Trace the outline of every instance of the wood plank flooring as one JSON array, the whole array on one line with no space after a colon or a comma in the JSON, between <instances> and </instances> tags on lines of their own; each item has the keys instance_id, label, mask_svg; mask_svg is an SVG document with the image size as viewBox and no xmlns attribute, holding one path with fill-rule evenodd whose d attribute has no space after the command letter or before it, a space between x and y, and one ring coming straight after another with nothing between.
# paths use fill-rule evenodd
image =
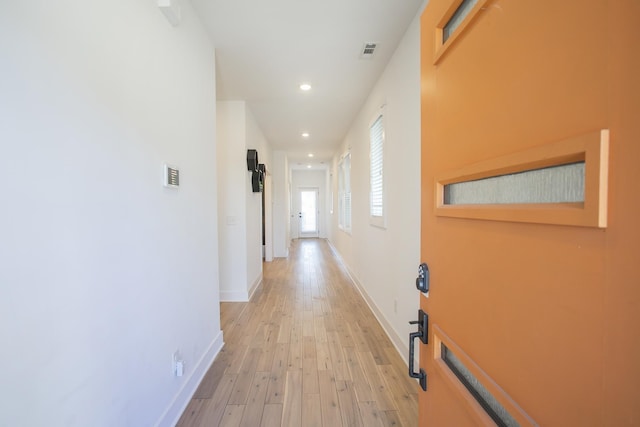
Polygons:
<instances>
[{"instance_id":1,"label":"wood plank flooring","mask_svg":"<svg viewBox=\"0 0 640 427\"><path fill-rule=\"evenodd\" d=\"M203 380L178 423L182 427L207 426L331 426L399 426L412 427L418 424L417 384L408 377L406 366L370 310L324 240L304 239L293 242L289 259L277 259L264 265L263 283L249 303L221 303L221 323L224 333L225 345Z\"/></svg>"}]
</instances>

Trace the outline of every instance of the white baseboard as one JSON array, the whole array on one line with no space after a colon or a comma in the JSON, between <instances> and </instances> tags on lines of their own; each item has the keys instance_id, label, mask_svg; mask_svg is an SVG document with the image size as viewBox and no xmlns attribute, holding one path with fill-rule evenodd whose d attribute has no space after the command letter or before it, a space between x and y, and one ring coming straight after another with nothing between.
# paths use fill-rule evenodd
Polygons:
<instances>
[{"instance_id":1,"label":"white baseboard","mask_svg":"<svg viewBox=\"0 0 640 427\"><path fill-rule=\"evenodd\" d=\"M220 290L220 302L248 302L249 298L248 292L244 291L228 291Z\"/></svg>"},{"instance_id":2,"label":"white baseboard","mask_svg":"<svg viewBox=\"0 0 640 427\"><path fill-rule=\"evenodd\" d=\"M235 291L230 291L220 290L220 302L248 302L251 298L261 283L263 279L263 275L261 272L248 291L240 291L234 290Z\"/></svg>"},{"instance_id":3,"label":"white baseboard","mask_svg":"<svg viewBox=\"0 0 640 427\"><path fill-rule=\"evenodd\" d=\"M257 289L262 282L263 278L263 273L261 272L254 282L249 290L248 299L247 301L250 300Z\"/></svg>"},{"instance_id":4,"label":"white baseboard","mask_svg":"<svg viewBox=\"0 0 640 427\"><path fill-rule=\"evenodd\" d=\"M156 427L174 427L178 422L181 416L216 357L224 345L223 336L223 332L220 331L198 362L195 365L191 374L186 380L168 407L164 412L156 424Z\"/></svg>"},{"instance_id":5,"label":"white baseboard","mask_svg":"<svg viewBox=\"0 0 640 427\"><path fill-rule=\"evenodd\" d=\"M344 267L347 273L354 284L380 324L407 366L408 366L408 356L409 352L408 341L405 337L401 337L393 328L389 322L370 296L355 274L344 260L336 248L332 244L330 240L327 241L331 249L339 261Z\"/></svg>"}]
</instances>

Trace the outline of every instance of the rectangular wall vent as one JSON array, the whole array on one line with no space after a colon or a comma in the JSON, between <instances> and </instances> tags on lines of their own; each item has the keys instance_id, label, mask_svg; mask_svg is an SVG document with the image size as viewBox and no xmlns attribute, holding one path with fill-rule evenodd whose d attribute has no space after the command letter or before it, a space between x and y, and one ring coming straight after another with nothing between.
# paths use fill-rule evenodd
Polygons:
<instances>
[{"instance_id":1,"label":"rectangular wall vent","mask_svg":"<svg viewBox=\"0 0 640 427\"><path fill-rule=\"evenodd\" d=\"M362 50L361 55L362 58L370 58L374 56L375 50L377 46L377 43L365 43Z\"/></svg>"},{"instance_id":2,"label":"rectangular wall vent","mask_svg":"<svg viewBox=\"0 0 640 427\"><path fill-rule=\"evenodd\" d=\"M175 166L173 166L166 164L164 166L164 186L170 188L179 188L179 169Z\"/></svg>"}]
</instances>

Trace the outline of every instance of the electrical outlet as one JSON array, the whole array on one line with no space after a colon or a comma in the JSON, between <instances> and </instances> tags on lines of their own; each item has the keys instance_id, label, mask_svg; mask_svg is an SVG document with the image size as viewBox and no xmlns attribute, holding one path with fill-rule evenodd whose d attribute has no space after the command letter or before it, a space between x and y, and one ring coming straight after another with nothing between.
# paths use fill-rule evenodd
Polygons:
<instances>
[{"instance_id":1,"label":"electrical outlet","mask_svg":"<svg viewBox=\"0 0 640 427\"><path fill-rule=\"evenodd\" d=\"M179 349L172 354L172 372L174 376L182 376L183 362L180 353Z\"/></svg>"}]
</instances>

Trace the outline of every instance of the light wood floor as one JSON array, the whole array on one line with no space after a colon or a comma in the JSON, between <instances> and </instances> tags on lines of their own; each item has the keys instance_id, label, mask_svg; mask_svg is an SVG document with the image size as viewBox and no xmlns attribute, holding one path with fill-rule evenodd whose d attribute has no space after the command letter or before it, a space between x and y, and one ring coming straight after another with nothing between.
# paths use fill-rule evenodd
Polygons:
<instances>
[{"instance_id":1,"label":"light wood floor","mask_svg":"<svg viewBox=\"0 0 640 427\"><path fill-rule=\"evenodd\" d=\"M418 426L417 384L408 377L406 366L370 310L324 240L306 239L294 242L289 259L277 259L270 263L265 263L263 283L249 303L221 303L221 322L224 333L225 346L214 362L179 421L178 426L365 426Z\"/></svg>"}]
</instances>

